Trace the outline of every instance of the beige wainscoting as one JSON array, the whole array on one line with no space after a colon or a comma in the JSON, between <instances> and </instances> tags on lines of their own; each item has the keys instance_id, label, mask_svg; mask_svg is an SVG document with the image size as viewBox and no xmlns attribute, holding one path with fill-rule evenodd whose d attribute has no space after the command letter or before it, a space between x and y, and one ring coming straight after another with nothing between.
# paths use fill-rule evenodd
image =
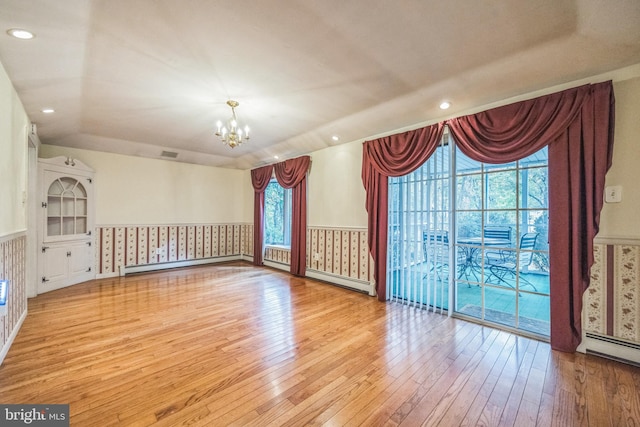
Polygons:
<instances>
[{"instance_id":1,"label":"beige wainscoting","mask_svg":"<svg viewBox=\"0 0 640 427\"><path fill-rule=\"evenodd\" d=\"M307 227L307 233L306 264L308 277L315 278L369 293L373 295L373 264L368 249L367 230L359 228ZM289 248L276 246L266 246L265 251L265 265L272 267L288 270L290 264L291 256Z\"/></svg>"},{"instance_id":2,"label":"beige wainscoting","mask_svg":"<svg viewBox=\"0 0 640 427\"><path fill-rule=\"evenodd\" d=\"M96 227L96 235L97 255L96 266L99 277L111 276L119 273L120 268L133 266L169 264L179 262L232 257L252 256L252 226L248 224L173 224L169 225L154 225L102 226Z\"/></svg>"},{"instance_id":3,"label":"beige wainscoting","mask_svg":"<svg viewBox=\"0 0 640 427\"><path fill-rule=\"evenodd\" d=\"M629 358L640 360L640 242L636 241L612 240L596 240L594 247L594 254L595 260L591 270L591 283L584 296L583 311L583 326L586 335L592 334L598 337L603 337L614 343L618 341L625 349ZM615 349L613 355L618 355ZM634 352L629 356L632 348Z\"/></svg>"},{"instance_id":4,"label":"beige wainscoting","mask_svg":"<svg viewBox=\"0 0 640 427\"><path fill-rule=\"evenodd\" d=\"M0 237L0 279L9 281L9 291L7 303L7 311L6 315L0 315L0 364L1 364L23 321L26 316L27 312L26 271L26 233L17 233Z\"/></svg>"},{"instance_id":5,"label":"beige wainscoting","mask_svg":"<svg viewBox=\"0 0 640 427\"><path fill-rule=\"evenodd\" d=\"M314 270L368 282L373 280L373 264L369 253L366 229L354 228L309 227L307 231L307 268Z\"/></svg>"},{"instance_id":6,"label":"beige wainscoting","mask_svg":"<svg viewBox=\"0 0 640 427\"><path fill-rule=\"evenodd\" d=\"M265 248L264 261L290 266L291 262L291 258L290 249L285 247L273 246L266 246Z\"/></svg>"}]
</instances>

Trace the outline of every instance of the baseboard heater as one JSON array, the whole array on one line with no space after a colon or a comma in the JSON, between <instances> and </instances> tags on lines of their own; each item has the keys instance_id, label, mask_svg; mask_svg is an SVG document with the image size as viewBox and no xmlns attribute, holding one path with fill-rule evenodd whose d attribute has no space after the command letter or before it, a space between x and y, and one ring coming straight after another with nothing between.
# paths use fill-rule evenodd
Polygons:
<instances>
[{"instance_id":1,"label":"baseboard heater","mask_svg":"<svg viewBox=\"0 0 640 427\"><path fill-rule=\"evenodd\" d=\"M203 258L187 260L172 261L159 263L125 266L120 266L119 275L122 276L129 274L169 269L183 267L202 265L239 260L243 259L242 255L237 255Z\"/></svg>"},{"instance_id":2,"label":"baseboard heater","mask_svg":"<svg viewBox=\"0 0 640 427\"><path fill-rule=\"evenodd\" d=\"M376 294L375 293L373 286L370 282L366 281L333 274L317 270L307 269L306 272L306 276L312 278L347 288L368 294L372 296Z\"/></svg>"},{"instance_id":3,"label":"baseboard heater","mask_svg":"<svg viewBox=\"0 0 640 427\"><path fill-rule=\"evenodd\" d=\"M640 367L640 344L635 343L609 336L591 333L587 332L583 341L579 349L587 353Z\"/></svg>"},{"instance_id":4,"label":"baseboard heater","mask_svg":"<svg viewBox=\"0 0 640 427\"><path fill-rule=\"evenodd\" d=\"M371 296L376 295L373 286L370 282L351 278L334 274L307 268L305 273L306 277L315 279L352 290L369 294ZM272 260L266 260L265 258L264 263L265 266L285 271L290 271L290 265L288 264Z\"/></svg>"}]
</instances>

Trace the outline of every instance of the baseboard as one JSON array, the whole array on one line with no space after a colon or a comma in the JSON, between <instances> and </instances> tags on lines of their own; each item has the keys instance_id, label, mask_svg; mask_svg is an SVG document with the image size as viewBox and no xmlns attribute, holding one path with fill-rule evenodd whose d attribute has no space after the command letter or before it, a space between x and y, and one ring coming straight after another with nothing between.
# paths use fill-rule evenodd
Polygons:
<instances>
[{"instance_id":1,"label":"baseboard","mask_svg":"<svg viewBox=\"0 0 640 427\"><path fill-rule=\"evenodd\" d=\"M335 284L344 287L364 292L372 296L375 295L374 288L370 282L337 275L317 270L307 269L306 272L306 276L311 278Z\"/></svg>"},{"instance_id":2,"label":"baseboard","mask_svg":"<svg viewBox=\"0 0 640 427\"><path fill-rule=\"evenodd\" d=\"M586 334L577 350L583 353L592 354L618 361L635 365L640 367L640 344L628 342L612 337L589 333Z\"/></svg>"},{"instance_id":3,"label":"baseboard","mask_svg":"<svg viewBox=\"0 0 640 427\"><path fill-rule=\"evenodd\" d=\"M114 273L113 277L136 273L155 271L183 267L211 264L239 260L243 260L243 255L229 255L231 256L226 256L203 258L188 260L175 261L160 263L126 266L120 266L119 273Z\"/></svg>"},{"instance_id":4,"label":"baseboard","mask_svg":"<svg viewBox=\"0 0 640 427\"><path fill-rule=\"evenodd\" d=\"M27 316L27 310L25 309L23 313L20 317L14 329L10 335L8 340L0 351L0 366L1 366L10 348L20 329L23 323Z\"/></svg>"}]
</instances>

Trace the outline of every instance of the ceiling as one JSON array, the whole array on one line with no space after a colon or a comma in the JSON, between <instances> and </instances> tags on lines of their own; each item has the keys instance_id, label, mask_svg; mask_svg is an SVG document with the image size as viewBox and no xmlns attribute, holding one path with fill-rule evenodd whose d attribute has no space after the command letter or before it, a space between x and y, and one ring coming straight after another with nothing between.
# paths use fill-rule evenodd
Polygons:
<instances>
[{"instance_id":1,"label":"ceiling","mask_svg":"<svg viewBox=\"0 0 640 427\"><path fill-rule=\"evenodd\" d=\"M0 59L43 143L161 159L162 150L178 153L176 161L244 169L308 153L337 144L361 140L453 116L473 108L640 63L640 0L420 0L314 1L292 0L241 2L202 0L0 0ZM251 126L251 139L234 150L222 144L214 134L216 121L230 117L229 99L238 100L238 120ZM31 41L9 37L5 31L16 26L36 33ZM446 98L453 106L445 112L437 107ZM43 107L56 109L54 114L42 114Z\"/></svg>"}]
</instances>

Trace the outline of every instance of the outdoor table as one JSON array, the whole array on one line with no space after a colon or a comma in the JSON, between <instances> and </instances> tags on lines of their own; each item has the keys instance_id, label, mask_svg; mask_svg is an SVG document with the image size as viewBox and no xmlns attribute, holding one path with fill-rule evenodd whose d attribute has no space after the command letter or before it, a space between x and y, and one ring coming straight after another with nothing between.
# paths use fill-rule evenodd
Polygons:
<instances>
[{"instance_id":1,"label":"outdoor table","mask_svg":"<svg viewBox=\"0 0 640 427\"><path fill-rule=\"evenodd\" d=\"M479 280L477 273L481 272L482 266L477 260L476 254L482 246L501 247L508 248L511 242L507 239L495 238L483 238L479 236L477 237L466 237L458 238L457 242L464 256L464 258L458 266L459 270L458 279L461 279L463 275L468 279L471 274L478 282Z\"/></svg>"}]
</instances>

